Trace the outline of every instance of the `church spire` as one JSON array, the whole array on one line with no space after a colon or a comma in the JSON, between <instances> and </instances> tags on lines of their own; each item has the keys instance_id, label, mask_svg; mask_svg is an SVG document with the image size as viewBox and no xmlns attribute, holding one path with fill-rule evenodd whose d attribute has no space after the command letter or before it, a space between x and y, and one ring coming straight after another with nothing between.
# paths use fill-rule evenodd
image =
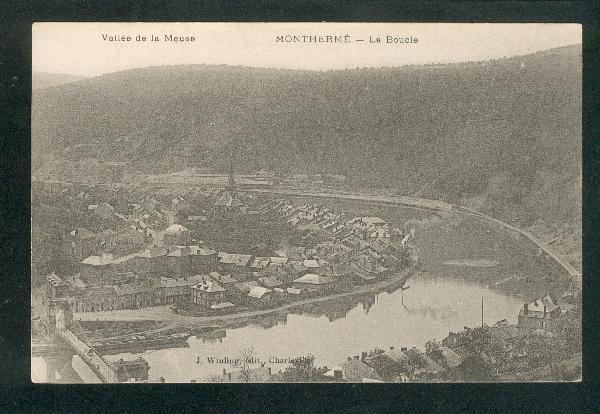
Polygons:
<instances>
[{"instance_id":1,"label":"church spire","mask_svg":"<svg viewBox=\"0 0 600 414\"><path fill-rule=\"evenodd\" d=\"M232 148L230 158L230 165L228 179L228 184L226 189L231 192L231 191L235 191L236 187L234 172L234 154L235 148Z\"/></svg>"},{"instance_id":2,"label":"church spire","mask_svg":"<svg viewBox=\"0 0 600 414\"><path fill-rule=\"evenodd\" d=\"M228 186L232 188L236 187L235 186L234 168L233 161L233 156L230 161L230 166L228 180Z\"/></svg>"}]
</instances>

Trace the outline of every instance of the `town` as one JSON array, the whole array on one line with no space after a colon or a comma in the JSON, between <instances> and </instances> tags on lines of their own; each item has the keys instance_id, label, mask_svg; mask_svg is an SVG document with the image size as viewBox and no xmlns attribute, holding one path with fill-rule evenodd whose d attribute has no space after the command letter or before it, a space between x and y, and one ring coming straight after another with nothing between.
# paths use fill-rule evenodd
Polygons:
<instances>
[{"instance_id":1,"label":"town","mask_svg":"<svg viewBox=\"0 0 600 414\"><path fill-rule=\"evenodd\" d=\"M208 216L192 214L192 204L180 195L172 200L169 212L156 200L150 197L133 204L130 212L118 212L107 202L87 206L89 214L106 220L115 219L123 228L109 228L93 232L83 227L70 230L64 246L72 259L80 260L78 272L70 275L52 273L47 276L49 306L69 306L73 312L90 312L138 308L170 304L175 312L200 315L273 307L303 298L321 296L350 290L354 287L382 280L416 264L418 260L414 249L407 243L412 235L376 217L348 218L316 204L291 204L283 200L263 200L248 197L244 200L236 189L233 173L225 190L210 195L215 199ZM189 228L200 229L204 222L218 223L220 230L246 226L251 231L260 231L261 220L275 216L298 233L299 245L285 245L271 252L264 240L244 251L226 252L215 249L199 240L199 236ZM288 244L288 239L279 241Z\"/></svg>"},{"instance_id":2,"label":"town","mask_svg":"<svg viewBox=\"0 0 600 414\"><path fill-rule=\"evenodd\" d=\"M173 197L127 194L122 187L102 189L87 185L78 186L56 180L38 182L38 193L77 206L90 227L67 228L53 265L60 269L47 273L32 306L32 336L43 342L58 331L65 332L87 353L136 347L179 346L189 337L189 333L129 335L125 341L85 341L77 335L85 335L72 314L133 310L168 305L172 312L186 317L204 317L245 314L307 303L328 305L333 298L350 297L355 293L380 292L386 288L401 289L419 265L418 249L411 242L416 229L393 225L376 216L353 217L323 205L240 191L231 168L225 188L194 189ZM540 357L534 366L559 359L564 379L577 378L577 334L567 353L556 341L576 329L580 307L579 292L567 291L558 297L547 296L524 304L515 326L505 321L450 333L442 342L429 341L424 349L392 346L385 350L377 348L351 356L334 367L304 368L297 381L386 382L414 382L510 380L518 366L526 376L532 344L543 345L548 358ZM267 366L248 368L243 377L238 369L202 380L224 382L295 381L289 376L300 360L305 365L315 359L299 357L292 360L291 367L277 373ZM148 381L149 364L141 357L136 360L114 362L107 375L122 381ZM529 380L550 375L538 366L538 372L522 378ZM483 348L473 349L472 343L485 344ZM133 203L117 203L137 197Z\"/></svg>"}]
</instances>

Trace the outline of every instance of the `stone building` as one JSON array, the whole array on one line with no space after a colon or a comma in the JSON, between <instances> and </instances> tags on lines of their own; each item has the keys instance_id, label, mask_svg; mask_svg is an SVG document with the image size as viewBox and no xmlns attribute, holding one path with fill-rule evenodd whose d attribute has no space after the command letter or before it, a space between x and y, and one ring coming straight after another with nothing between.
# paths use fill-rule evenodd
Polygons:
<instances>
[{"instance_id":1,"label":"stone building","mask_svg":"<svg viewBox=\"0 0 600 414\"><path fill-rule=\"evenodd\" d=\"M92 255L83 260L80 265L80 277L88 287L98 287L111 285L114 273L111 267L114 257L110 254L103 254L101 255Z\"/></svg>"},{"instance_id":2,"label":"stone building","mask_svg":"<svg viewBox=\"0 0 600 414\"><path fill-rule=\"evenodd\" d=\"M89 256L95 252L97 245L96 235L92 232L84 228L77 228L70 232L67 240L69 253L77 260L81 260Z\"/></svg>"},{"instance_id":3,"label":"stone building","mask_svg":"<svg viewBox=\"0 0 600 414\"><path fill-rule=\"evenodd\" d=\"M200 306L206 309L214 308L225 301L225 294L226 290L214 281L213 281L206 278L191 288L191 299L192 303Z\"/></svg>"},{"instance_id":4,"label":"stone building","mask_svg":"<svg viewBox=\"0 0 600 414\"><path fill-rule=\"evenodd\" d=\"M180 224L173 224L167 228L164 232L163 241L164 239L164 245L185 246L189 246L192 242L192 238L190 230L184 226Z\"/></svg>"},{"instance_id":5,"label":"stone building","mask_svg":"<svg viewBox=\"0 0 600 414\"><path fill-rule=\"evenodd\" d=\"M552 325L554 321L560 317L561 313L560 307L547 299L538 299L531 303L525 303L518 316L518 325L521 329L532 332L537 329L541 329L548 330Z\"/></svg>"}]
</instances>

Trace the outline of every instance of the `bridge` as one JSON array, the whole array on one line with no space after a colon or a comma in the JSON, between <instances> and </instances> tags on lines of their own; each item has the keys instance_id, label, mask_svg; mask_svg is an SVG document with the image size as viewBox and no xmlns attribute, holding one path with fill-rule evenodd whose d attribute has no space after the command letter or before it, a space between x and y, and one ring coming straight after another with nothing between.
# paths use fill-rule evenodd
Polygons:
<instances>
[{"instance_id":1,"label":"bridge","mask_svg":"<svg viewBox=\"0 0 600 414\"><path fill-rule=\"evenodd\" d=\"M81 380L76 374L71 365L73 355L78 355L102 383L118 383L129 379L130 373L124 373L119 370L119 364L109 362L96 350L82 338L70 329L70 321L65 320L65 310L59 310L55 316L54 342L50 343L32 343L31 353L33 357L38 356L43 357L47 365L47 381L53 381L57 371L63 376L66 372L70 378L75 378L80 380L70 380L70 382L77 382ZM141 379L147 379L148 366L144 359L130 362L120 361L121 363L139 365L144 363L145 374ZM135 378L139 378L138 372L131 375Z\"/></svg>"},{"instance_id":2,"label":"bridge","mask_svg":"<svg viewBox=\"0 0 600 414\"><path fill-rule=\"evenodd\" d=\"M99 353L70 330L67 328L57 330L57 335L66 341L95 374L103 383L119 383L117 374L110 363L103 358Z\"/></svg>"},{"instance_id":3,"label":"bridge","mask_svg":"<svg viewBox=\"0 0 600 414\"><path fill-rule=\"evenodd\" d=\"M71 363L71 357L75 354L79 356L98 378L102 383L114 383L118 382L118 376L112 364L105 360L93 347L89 345L80 337L69 329L69 321L66 320L64 310L59 310L54 317L55 326L54 337L54 341L50 343L38 343L32 344L31 352L32 356L42 356L46 362L48 367L47 374L48 380L53 379L55 374L50 367L52 361L54 366L63 369L67 364L72 370Z\"/></svg>"}]
</instances>

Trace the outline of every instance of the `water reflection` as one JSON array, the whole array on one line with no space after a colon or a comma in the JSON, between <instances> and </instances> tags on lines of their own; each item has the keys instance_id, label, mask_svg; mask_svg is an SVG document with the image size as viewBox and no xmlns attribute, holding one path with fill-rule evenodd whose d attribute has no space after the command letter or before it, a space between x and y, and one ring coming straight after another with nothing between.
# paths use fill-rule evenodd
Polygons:
<instances>
[{"instance_id":1,"label":"water reflection","mask_svg":"<svg viewBox=\"0 0 600 414\"><path fill-rule=\"evenodd\" d=\"M222 342L222 339L226 337L226 329L214 329L214 330L199 334L195 335L195 339L202 341L202 343L211 343Z\"/></svg>"},{"instance_id":2,"label":"water reflection","mask_svg":"<svg viewBox=\"0 0 600 414\"><path fill-rule=\"evenodd\" d=\"M274 372L285 369L285 364L268 362L273 360L305 355L310 353L316 356L316 365L332 367L349 356L368 350L393 346L423 346L426 341L433 338L440 340L451 330L457 330L465 326L475 326L481 323L481 297L485 302L485 323L492 324L504 318L514 324L520 305L519 300L462 280L423 277L411 280L411 289L389 293L369 294L358 297L296 308L289 314L279 313L245 322L216 331L196 334L188 339L189 348L173 348L132 355L131 353L107 356L111 360L141 355L149 361L151 378L163 377L169 382L189 382L193 379L200 381L210 376L221 375L224 368L228 370L234 369L226 364L208 362L217 358L233 358L245 349L250 349L257 360L273 368Z\"/></svg>"}]
</instances>

